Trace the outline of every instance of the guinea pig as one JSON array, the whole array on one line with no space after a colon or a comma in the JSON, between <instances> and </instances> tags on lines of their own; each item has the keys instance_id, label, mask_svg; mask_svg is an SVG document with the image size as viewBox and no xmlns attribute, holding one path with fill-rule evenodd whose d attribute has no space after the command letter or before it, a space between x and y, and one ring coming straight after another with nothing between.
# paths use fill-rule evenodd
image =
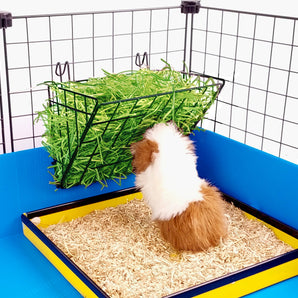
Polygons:
<instances>
[{"instance_id":1,"label":"guinea pig","mask_svg":"<svg viewBox=\"0 0 298 298\"><path fill-rule=\"evenodd\" d=\"M140 189L143 195L145 201L151 209L152 213L152 219L156 221L165 240L169 242L175 249L194 252L206 250L210 247L217 246L227 233L227 226L223 201L221 194L216 187L212 186L198 176L196 161L197 162L194 145L188 136L184 136L177 128L173 122L168 123L159 123L148 129L143 136L142 140L131 145L131 152L133 156L132 165L136 175L136 187Z\"/></svg>"}]
</instances>

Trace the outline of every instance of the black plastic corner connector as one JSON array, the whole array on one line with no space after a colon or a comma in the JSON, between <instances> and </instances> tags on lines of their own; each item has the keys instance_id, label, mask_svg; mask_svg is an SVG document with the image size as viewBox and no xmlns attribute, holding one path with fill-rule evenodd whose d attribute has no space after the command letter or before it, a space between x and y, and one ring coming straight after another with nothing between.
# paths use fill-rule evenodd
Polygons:
<instances>
[{"instance_id":1,"label":"black plastic corner connector","mask_svg":"<svg viewBox=\"0 0 298 298\"><path fill-rule=\"evenodd\" d=\"M192 13L190 14L198 13L200 8L200 1L182 1L181 4L181 13L186 13L184 14Z\"/></svg>"},{"instance_id":2,"label":"black plastic corner connector","mask_svg":"<svg viewBox=\"0 0 298 298\"><path fill-rule=\"evenodd\" d=\"M12 17L11 13L2 11L0 11L0 29L10 27L12 26Z\"/></svg>"}]
</instances>

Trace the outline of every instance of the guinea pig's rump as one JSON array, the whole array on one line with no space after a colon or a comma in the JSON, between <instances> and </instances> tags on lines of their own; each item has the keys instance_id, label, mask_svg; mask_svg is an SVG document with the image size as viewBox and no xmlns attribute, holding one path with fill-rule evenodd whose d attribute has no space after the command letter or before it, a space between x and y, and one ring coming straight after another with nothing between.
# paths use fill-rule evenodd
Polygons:
<instances>
[{"instance_id":1,"label":"guinea pig's rump","mask_svg":"<svg viewBox=\"0 0 298 298\"><path fill-rule=\"evenodd\" d=\"M227 224L226 222L224 206L221 195L215 187L205 184L203 184L201 190L204 200L200 201L191 202L185 211L169 220L158 220L157 222L160 228L162 236L175 248L179 250L194 251L194 252L206 250L210 247L217 246L227 233Z\"/></svg>"}]
</instances>

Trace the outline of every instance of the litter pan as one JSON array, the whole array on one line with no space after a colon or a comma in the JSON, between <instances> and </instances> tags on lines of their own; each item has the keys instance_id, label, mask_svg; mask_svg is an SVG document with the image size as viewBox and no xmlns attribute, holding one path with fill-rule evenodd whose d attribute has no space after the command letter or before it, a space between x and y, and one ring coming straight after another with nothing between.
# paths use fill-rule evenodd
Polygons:
<instances>
[{"instance_id":1,"label":"litter pan","mask_svg":"<svg viewBox=\"0 0 298 298\"><path fill-rule=\"evenodd\" d=\"M167 296L165 297L239 297L253 292L297 275L298 271L298 234L296 230L259 211L244 203L225 195L225 199L243 210L248 217L261 221L268 227L273 230L276 236L293 247L291 251L253 265L206 282L202 284L198 284ZM23 230L25 235L48 259L64 276L84 297L109 297L107 293L102 289L76 264L71 260L42 232L42 228L55 224L67 221L84 216L93 211L124 204L133 199L141 199L143 195L134 188L130 188L124 190L101 195L40 210L29 212L22 215Z\"/></svg>"}]
</instances>

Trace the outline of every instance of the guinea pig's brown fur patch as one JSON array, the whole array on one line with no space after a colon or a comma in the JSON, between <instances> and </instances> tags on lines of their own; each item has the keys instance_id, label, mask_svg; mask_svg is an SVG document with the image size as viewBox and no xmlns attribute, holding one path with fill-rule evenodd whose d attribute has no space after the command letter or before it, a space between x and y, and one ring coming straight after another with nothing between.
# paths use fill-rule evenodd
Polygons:
<instances>
[{"instance_id":1,"label":"guinea pig's brown fur patch","mask_svg":"<svg viewBox=\"0 0 298 298\"><path fill-rule=\"evenodd\" d=\"M136 174L140 173L146 170L148 166L152 163L153 159L153 153L157 153L159 152L157 143L148 139L144 139L140 141L132 144L131 147L131 151L133 156L132 165Z\"/></svg>"},{"instance_id":2,"label":"guinea pig's brown fur patch","mask_svg":"<svg viewBox=\"0 0 298 298\"><path fill-rule=\"evenodd\" d=\"M206 250L210 247L216 246L220 243L220 239L225 237L227 234L227 224L226 222L224 206L221 195L218 190L214 187L206 184L202 186L201 192L202 192L204 200L200 201L191 202L185 211L169 220L163 221L157 221L161 231L162 236L175 248L179 250L193 251L194 252Z\"/></svg>"}]
</instances>

